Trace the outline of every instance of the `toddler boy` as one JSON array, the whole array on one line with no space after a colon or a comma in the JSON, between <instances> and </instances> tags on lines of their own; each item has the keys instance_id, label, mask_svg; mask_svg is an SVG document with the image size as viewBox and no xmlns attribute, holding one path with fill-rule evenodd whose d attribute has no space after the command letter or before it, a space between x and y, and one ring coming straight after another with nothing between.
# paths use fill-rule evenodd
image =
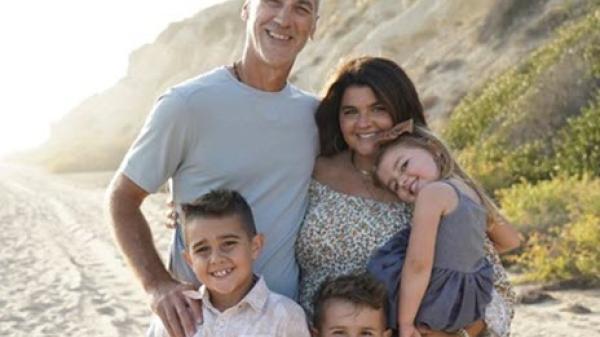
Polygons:
<instances>
[{"instance_id":1,"label":"toddler boy","mask_svg":"<svg viewBox=\"0 0 600 337\"><path fill-rule=\"evenodd\" d=\"M385 286L367 274L345 275L332 280L325 281L321 286L315 298L314 305L314 327L312 332L314 337L344 336L351 337L365 336L382 337L388 337L392 336L392 331L387 328L385 307L387 299Z\"/></svg>"}]
</instances>

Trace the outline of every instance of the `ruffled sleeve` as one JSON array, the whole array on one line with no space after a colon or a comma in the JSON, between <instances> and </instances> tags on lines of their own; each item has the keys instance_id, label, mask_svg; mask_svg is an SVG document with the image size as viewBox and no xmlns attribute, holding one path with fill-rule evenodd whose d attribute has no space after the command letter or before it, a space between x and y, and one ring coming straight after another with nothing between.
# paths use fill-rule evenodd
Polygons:
<instances>
[{"instance_id":1,"label":"ruffled sleeve","mask_svg":"<svg viewBox=\"0 0 600 337\"><path fill-rule=\"evenodd\" d=\"M510 335L510 329L514 313L514 306L516 302L516 295L508 278L508 274L502 265L500 258L491 241L487 238L485 241L485 247L487 254L487 258L492 262L494 271L494 286L495 290L492 294L492 300L487 306L484 320L488 328L482 336L507 337Z\"/></svg>"}]
</instances>

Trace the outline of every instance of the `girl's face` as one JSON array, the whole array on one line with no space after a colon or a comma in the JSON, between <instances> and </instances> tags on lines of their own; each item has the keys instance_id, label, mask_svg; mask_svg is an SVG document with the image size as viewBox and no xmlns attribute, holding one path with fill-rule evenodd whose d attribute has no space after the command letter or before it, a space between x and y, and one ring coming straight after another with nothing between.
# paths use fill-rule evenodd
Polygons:
<instances>
[{"instance_id":1,"label":"girl's face","mask_svg":"<svg viewBox=\"0 0 600 337\"><path fill-rule=\"evenodd\" d=\"M378 148L378 144L376 138L377 133L388 129L393 126L393 120L383 103L379 101L370 87L366 86L350 86L344 92L339 113L340 127L344 140L348 145L349 149L363 156L373 156Z\"/></svg>"},{"instance_id":2,"label":"girl's face","mask_svg":"<svg viewBox=\"0 0 600 337\"><path fill-rule=\"evenodd\" d=\"M413 146L407 146L400 144L386 150L382 157L376 173L381 182L398 196L402 201L409 202L414 202L420 190L428 184L439 179L440 171L436 163L433 155L428 151L422 148Z\"/></svg>"}]
</instances>

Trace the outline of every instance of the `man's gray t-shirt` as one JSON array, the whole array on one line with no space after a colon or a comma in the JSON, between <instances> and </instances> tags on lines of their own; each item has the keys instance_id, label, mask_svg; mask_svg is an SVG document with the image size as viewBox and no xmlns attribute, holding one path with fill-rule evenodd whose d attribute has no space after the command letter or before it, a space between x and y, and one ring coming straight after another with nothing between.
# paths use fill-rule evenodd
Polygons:
<instances>
[{"instance_id":1,"label":"man's gray t-shirt","mask_svg":"<svg viewBox=\"0 0 600 337\"><path fill-rule=\"evenodd\" d=\"M178 204L190 202L213 189L220 188L236 189L245 197L252 208L258 231L266 236L266 244L254 267L255 272L262 274L271 290L295 298L298 280L298 269L294 254L294 242L306 208L308 187L318 147L314 113L318 100L289 84L280 92L264 92L240 83L225 67L221 67L176 86L160 97L137 139L121 164L121 172L146 191L152 194L171 177L174 201ZM173 238L170 268L177 279L198 284L180 254L183 244L179 227Z\"/></svg>"}]
</instances>

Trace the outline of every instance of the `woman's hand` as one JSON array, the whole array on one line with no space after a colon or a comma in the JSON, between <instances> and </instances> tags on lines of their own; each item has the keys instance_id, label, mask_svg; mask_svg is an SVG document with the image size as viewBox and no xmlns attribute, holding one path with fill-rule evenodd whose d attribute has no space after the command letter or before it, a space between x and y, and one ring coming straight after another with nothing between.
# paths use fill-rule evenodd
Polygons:
<instances>
[{"instance_id":1,"label":"woman's hand","mask_svg":"<svg viewBox=\"0 0 600 337\"><path fill-rule=\"evenodd\" d=\"M456 337L455 335L447 333L442 331L438 331L432 330L426 327L421 326L416 330L424 337Z\"/></svg>"},{"instance_id":2,"label":"woman's hand","mask_svg":"<svg viewBox=\"0 0 600 337\"><path fill-rule=\"evenodd\" d=\"M485 330L486 326L485 322L482 320L478 320L465 327L466 332L472 337L478 336ZM435 331L428 328L424 326L418 326L417 329L423 337L456 337L456 335L448 333L441 331Z\"/></svg>"},{"instance_id":3,"label":"woman's hand","mask_svg":"<svg viewBox=\"0 0 600 337\"><path fill-rule=\"evenodd\" d=\"M421 337L421 335L414 325L410 324L408 325L399 325L399 336L402 337Z\"/></svg>"},{"instance_id":4,"label":"woman's hand","mask_svg":"<svg viewBox=\"0 0 600 337\"><path fill-rule=\"evenodd\" d=\"M520 234L508 221L504 216L495 216L494 219L494 223L491 228L487 232L488 236L493 243L496 250L500 253L504 253L510 251L519 247L521 243L522 239Z\"/></svg>"},{"instance_id":5,"label":"woman's hand","mask_svg":"<svg viewBox=\"0 0 600 337\"><path fill-rule=\"evenodd\" d=\"M166 201L167 209L164 213L165 215L165 219L164 226L170 229L172 229L176 228L177 224L177 214L174 201L170 198Z\"/></svg>"}]
</instances>

